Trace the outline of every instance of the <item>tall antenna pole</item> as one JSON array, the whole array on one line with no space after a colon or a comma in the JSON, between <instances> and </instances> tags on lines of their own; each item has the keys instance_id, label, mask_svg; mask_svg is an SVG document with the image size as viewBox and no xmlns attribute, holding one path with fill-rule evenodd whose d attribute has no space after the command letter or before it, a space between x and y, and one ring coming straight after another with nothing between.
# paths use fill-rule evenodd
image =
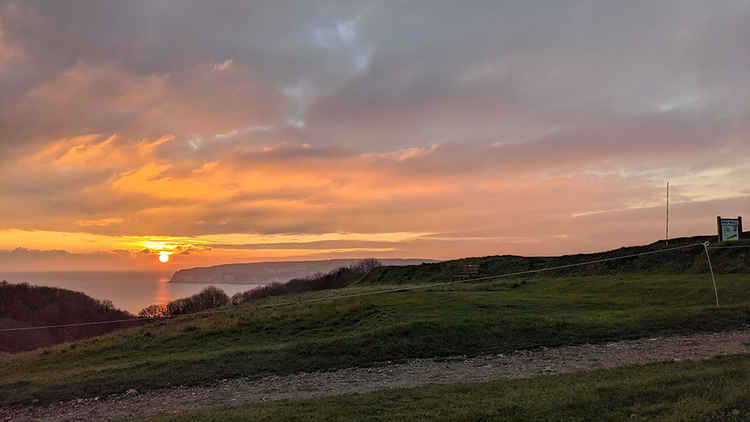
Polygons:
<instances>
[{"instance_id":1,"label":"tall antenna pole","mask_svg":"<svg viewBox=\"0 0 750 422\"><path fill-rule=\"evenodd\" d=\"M669 181L667 181L666 194L666 218L665 239L665 243L668 248L669 236Z\"/></svg>"}]
</instances>

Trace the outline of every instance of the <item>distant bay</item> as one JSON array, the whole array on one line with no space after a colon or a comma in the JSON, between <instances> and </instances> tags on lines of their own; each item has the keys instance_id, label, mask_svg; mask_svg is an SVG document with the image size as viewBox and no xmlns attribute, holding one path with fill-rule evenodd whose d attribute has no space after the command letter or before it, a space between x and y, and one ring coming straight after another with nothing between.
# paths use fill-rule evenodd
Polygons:
<instances>
[{"instance_id":1,"label":"distant bay","mask_svg":"<svg viewBox=\"0 0 750 422\"><path fill-rule=\"evenodd\" d=\"M27 282L34 285L42 286L57 287L80 292L99 300L111 300L116 307L135 314L145 307L152 304L163 304L175 299L186 297L199 292L210 285L224 290L226 294L230 296L236 293L252 289L263 284L190 283L168 283L173 273L167 272L126 271L111 272L89 271L57 271L55 272L0 272L0 280L5 280L11 283L18 283Z\"/></svg>"}]
</instances>

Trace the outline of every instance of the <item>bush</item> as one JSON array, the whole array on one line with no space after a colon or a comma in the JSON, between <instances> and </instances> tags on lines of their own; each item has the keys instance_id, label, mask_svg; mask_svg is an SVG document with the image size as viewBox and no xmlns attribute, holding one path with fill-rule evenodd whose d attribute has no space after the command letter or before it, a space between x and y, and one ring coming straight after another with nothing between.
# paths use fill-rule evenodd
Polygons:
<instances>
[{"instance_id":1,"label":"bush","mask_svg":"<svg viewBox=\"0 0 750 422\"><path fill-rule=\"evenodd\" d=\"M210 286L200 292L187 298L183 298L172 301L165 305L150 305L139 312L139 316L149 318L172 316L194 313L218 307L224 306L230 303L230 299L222 289Z\"/></svg>"},{"instance_id":2,"label":"bush","mask_svg":"<svg viewBox=\"0 0 750 422\"><path fill-rule=\"evenodd\" d=\"M165 305L153 304L143 309L138 313L138 317L145 318L155 318L167 316L166 312L167 306Z\"/></svg>"},{"instance_id":3,"label":"bush","mask_svg":"<svg viewBox=\"0 0 750 422\"><path fill-rule=\"evenodd\" d=\"M234 305L238 305L253 300L269 297L313 291L343 288L359 280L366 274L373 269L381 266L380 262L372 257L361 261L351 266L342 267L331 271L327 273L317 273L309 277L289 280L287 283L280 283L276 282L244 292L235 294L230 301Z\"/></svg>"},{"instance_id":4,"label":"bush","mask_svg":"<svg viewBox=\"0 0 750 422\"><path fill-rule=\"evenodd\" d=\"M139 311L138 316L144 318L157 318L194 313L230 304L237 305L253 300L282 295L312 291L343 288L359 280L366 274L373 269L382 265L378 260L369 257L351 266L342 267L324 274L317 273L309 277L290 280L286 283L275 282L244 292L238 293L229 298L222 290L212 286L208 287L196 295L175 300L165 305L151 305Z\"/></svg>"}]
</instances>

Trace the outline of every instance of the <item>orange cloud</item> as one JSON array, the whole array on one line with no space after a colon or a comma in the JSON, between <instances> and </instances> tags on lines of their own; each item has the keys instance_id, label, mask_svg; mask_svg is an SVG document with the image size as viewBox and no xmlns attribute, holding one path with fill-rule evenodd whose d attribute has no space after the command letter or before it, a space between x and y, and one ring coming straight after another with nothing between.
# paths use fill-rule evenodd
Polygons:
<instances>
[{"instance_id":1,"label":"orange cloud","mask_svg":"<svg viewBox=\"0 0 750 422\"><path fill-rule=\"evenodd\" d=\"M100 218L102 219L86 220L79 220L75 223L82 227L88 227L95 226L100 227L109 226L109 225L122 223L124 220L121 218Z\"/></svg>"}]
</instances>

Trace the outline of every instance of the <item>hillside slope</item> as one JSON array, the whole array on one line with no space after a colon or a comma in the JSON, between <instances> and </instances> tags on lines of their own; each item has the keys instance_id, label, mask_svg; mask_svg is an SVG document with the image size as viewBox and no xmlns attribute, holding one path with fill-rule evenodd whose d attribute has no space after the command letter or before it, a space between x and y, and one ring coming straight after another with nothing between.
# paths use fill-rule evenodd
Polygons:
<instances>
[{"instance_id":1,"label":"hillside slope","mask_svg":"<svg viewBox=\"0 0 750 422\"><path fill-rule=\"evenodd\" d=\"M130 314L113 307L112 302L96 300L82 293L59 288L34 286L27 284L13 284L2 281L0 285L0 329L5 329L97 321L121 320L135 318ZM63 329L51 329L24 331L0 332L0 352L16 352L99 335L128 326L128 321L121 324L115 324L74 327Z\"/></svg>"},{"instance_id":2,"label":"hillside slope","mask_svg":"<svg viewBox=\"0 0 750 422\"><path fill-rule=\"evenodd\" d=\"M445 272L425 270L459 268L462 261L479 261L484 270L507 274L515 263L520 269L562 262L580 262L592 257L619 256L658 248L658 244L594 254L552 258L490 257L398 268L375 269L374 274L386 274L392 285L382 284L382 280L338 289L267 298L249 303L150 323L146 326L0 360L0 405L102 395L136 389L140 391L184 384L203 384L226 378L255 377L368 365L405 359L488 353L508 353L518 350L588 343L597 343L675 333L727 330L747 326L750 321L750 291L747 287L747 242L733 244L744 248L712 249L721 307L715 305L713 283L703 267L702 246L693 246L708 236L673 240L672 245L694 245L687 248L638 258L606 262L599 269L603 275L593 275L590 266L565 269L566 274L547 272L535 276L442 285L423 284L430 281L447 281ZM404 271L402 280L396 271Z\"/></svg>"},{"instance_id":3,"label":"hillside slope","mask_svg":"<svg viewBox=\"0 0 750 422\"><path fill-rule=\"evenodd\" d=\"M617 276L540 278L451 285L371 294L384 286L363 286L277 298L185 316L45 350L18 355L0 361L0 406L39 399L43 402L120 393L132 388L143 391L170 386L204 384L227 378L276 375L359 366L372 366L384 361L488 353L510 353L517 350L603 342L668 334L723 330L744 327L750 320L750 291L747 287L747 275L722 275L718 280L722 307L715 307L711 280L706 274L694 275L625 275Z\"/></svg>"},{"instance_id":4,"label":"hillside slope","mask_svg":"<svg viewBox=\"0 0 750 422\"><path fill-rule=\"evenodd\" d=\"M673 372L693 382L703 366L712 367L711 356L740 355L729 359L732 363L726 369L732 373L718 384L715 377L704 388L713 389L721 383L722 391L713 395L728 403L741 398L750 411L750 390L746 387L750 377L750 329L726 332L628 340L605 344L568 346L505 354L487 354L479 356L442 359L420 359L388 364L374 368L347 368L338 370L265 377L260 379L239 378L206 385L171 388L137 394L116 395L98 400L73 400L42 407L28 407L0 410L0 420L45 420L55 416L59 421L78 420L101 421L169 414L169 420L194 421L259 420L259 403L287 403L289 413L268 419L286 421L372 420L372 411L351 412L349 406L337 406L332 416L327 406L319 404L327 397L364 397L378 391L400 389L399 405L389 399L382 420L415 420L421 417L431 422L437 415L425 416L426 406L414 409L415 392L436 384L449 384L454 388L469 384L478 390L481 382L501 380L504 385L514 383L510 379L537 378L537 387L521 392L511 388L519 396L527 396L556 384L562 374L628 366L631 377L642 380L623 396L621 392L598 397L598 401L609 408L615 403L611 397L618 394L621 404L628 407L633 393L642 399L653 394L644 394L643 388L652 383L654 366L632 366L658 362L702 360L691 367L672 368ZM483 409L488 401L475 397L465 398L459 402L442 395L439 399L444 412L450 408L463 408L466 402L480 403ZM675 386L670 376L669 386L650 385L650 390L671 390L680 400L668 400L675 410L684 407L684 390ZM602 377L597 392L617 386L618 379ZM300 408L313 405L316 409L301 417ZM600 420L597 412L581 420ZM585 385L593 381L587 374L579 383ZM700 409L707 411L705 401L700 401ZM705 400L706 396L702 391L695 396ZM736 370L741 368L744 376L738 378ZM547 419L568 420L561 415ZM646 414L644 420L653 420L653 414ZM311 403L299 402L306 399L317 399ZM419 389L406 392L402 389L415 387ZM467 420L486 420L480 416ZM456 421L456 416L445 420Z\"/></svg>"},{"instance_id":5,"label":"hillside slope","mask_svg":"<svg viewBox=\"0 0 750 422\"><path fill-rule=\"evenodd\" d=\"M443 282L466 278L473 278L527 271L570 265L599 260L658 251L666 249L664 240L647 245L621 248L605 252L569 255L554 257L528 257L509 255L468 258L417 265L396 267L386 266L376 269L364 277L360 284L402 284ZM697 246L641 256L573 267L540 273L544 276L597 275L618 274L698 274L707 272L708 268L704 250L699 244L707 241L715 243L717 236L697 236L670 239L669 248L693 245ZM742 273L750 273L750 240L745 240L713 246L743 246L743 248L711 248L710 253L714 271L719 274ZM750 233L745 231L742 238L750 239Z\"/></svg>"}]
</instances>

